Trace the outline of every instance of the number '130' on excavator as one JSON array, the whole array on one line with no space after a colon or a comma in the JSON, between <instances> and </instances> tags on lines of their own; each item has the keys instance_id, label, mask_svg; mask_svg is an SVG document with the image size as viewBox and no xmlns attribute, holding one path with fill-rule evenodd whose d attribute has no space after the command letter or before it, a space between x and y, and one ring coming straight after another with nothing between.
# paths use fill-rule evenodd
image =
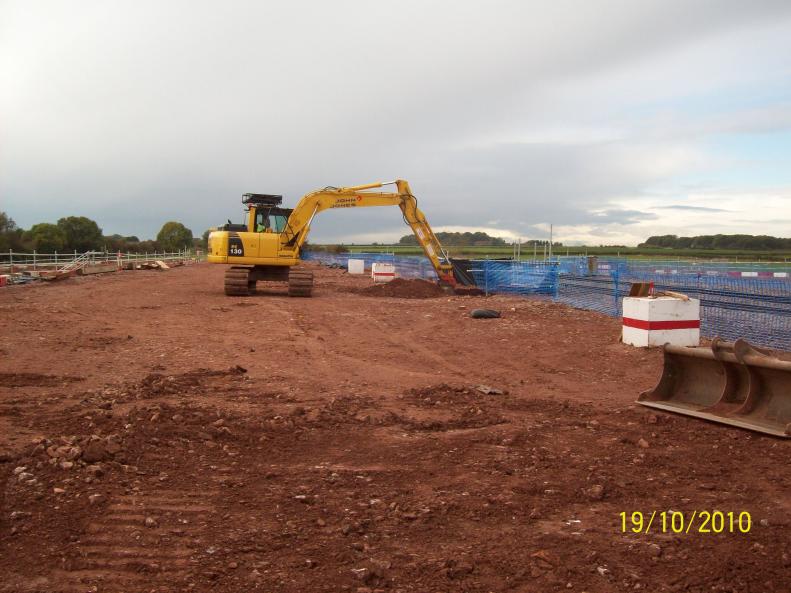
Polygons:
<instances>
[{"instance_id":1,"label":"number '130' on excavator","mask_svg":"<svg viewBox=\"0 0 791 593\"><path fill-rule=\"evenodd\" d=\"M257 281L287 281L289 296L311 297L313 285L313 272L300 267L300 251L308 236L313 219L321 211L334 208L351 208L381 206L398 206L406 223L410 226L425 254L435 269L440 284L452 288L456 283L451 262L418 206L407 181L397 180L389 183L374 183L350 187L328 187L306 194L293 209L281 208L282 196L267 194L244 194L242 202L247 206L247 223L238 225L229 223L210 232L208 242L208 262L230 265L225 274L225 294L232 296L244 296L254 293ZM371 191L388 185L395 185L395 192Z\"/></svg>"}]
</instances>

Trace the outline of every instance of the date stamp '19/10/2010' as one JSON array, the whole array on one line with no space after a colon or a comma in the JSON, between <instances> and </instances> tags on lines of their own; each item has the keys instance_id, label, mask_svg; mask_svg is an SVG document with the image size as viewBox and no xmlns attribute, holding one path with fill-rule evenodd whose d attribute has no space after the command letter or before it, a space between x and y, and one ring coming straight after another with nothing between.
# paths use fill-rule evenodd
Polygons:
<instances>
[{"instance_id":1,"label":"date stamp '19/10/2010'","mask_svg":"<svg viewBox=\"0 0 791 593\"><path fill-rule=\"evenodd\" d=\"M621 521L620 526L623 533L630 532L638 534L647 534L651 532L682 534L698 533L705 534L738 533L745 534L749 533L752 527L752 519L749 512L695 510L686 512L670 510L664 511L655 510L649 513L638 511L628 513L623 511L619 514Z\"/></svg>"}]
</instances>

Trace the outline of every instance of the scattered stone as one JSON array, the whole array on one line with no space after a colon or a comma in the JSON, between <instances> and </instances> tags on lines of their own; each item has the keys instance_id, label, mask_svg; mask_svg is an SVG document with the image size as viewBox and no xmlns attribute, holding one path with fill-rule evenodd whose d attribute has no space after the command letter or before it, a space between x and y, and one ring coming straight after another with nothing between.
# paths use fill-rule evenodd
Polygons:
<instances>
[{"instance_id":1,"label":"scattered stone","mask_svg":"<svg viewBox=\"0 0 791 593\"><path fill-rule=\"evenodd\" d=\"M759 524L764 527L770 526L769 525L769 521L766 519L760 519Z\"/></svg>"},{"instance_id":2,"label":"scattered stone","mask_svg":"<svg viewBox=\"0 0 791 593\"><path fill-rule=\"evenodd\" d=\"M71 469L74 467L74 462L70 461L63 461L59 464L61 468L66 470Z\"/></svg>"},{"instance_id":3,"label":"scattered stone","mask_svg":"<svg viewBox=\"0 0 791 593\"><path fill-rule=\"evenodd\" d=\"M86 467L87 472L92 476L96 478L104 476L105 471L103 466L98 464L93 464Z\"/></svg>"},{"instance_id":4,"label":"scattered stone","mask_svg":"<svg viewBox=\"0 0 791 593\"><path fill-rule=\"evenodd\" d=\"M321 527L327 526L326 525L326 521L321 518L317 519L317 525Z\"/></svg>"},{"instance_id":5,"label":"scattered stone","mask_svg":"<svg viewBox=\"0 0 791 593\"><path fill-rule=\"evenodd\" d=\"M70 447L65 456L67 460L72 461L78 459L82 454L82 450L78 445Z\"/></svg>"},{"instance_id":6,"label":"scattered stone","mask_svg":"<svg viewBox=\"0 0 791 593\"><path fill-rule=\"evenodd\" d=\"M546 550L539 550L530 555L535 558L544 562L552 566L558 566L558 561Z\"/></svg>"},{"instance_id":7,"label":"scattered stone","mask_svg":"<svg viewBox=\"0 0 791 593\"><path fill-rule=\"evenodd\" d=\"M105 448L108 454L112 456L118 453L122 450L121 444L118 441L111 437L108 437L106 441Z\"/></svg>"},{"instance_id":8,"label":"scattered stone","mask_svg":"<svg viewBox=\"0 0 791 593\"><path fill-rule=\"evenodd\" d=\"M92 494L88 496L89 500L89 503L92 505L102 501L103 500L103 496L104 495L96 493L98 494Z\"/></svg>"},{"instance_id":9,"label":"scattered stone","mask_svg":"<svg viewBox=\"0 0 791 593\"><path fill-rule=\"evenodd\" d=\"M106 460L110 456L102 441L94 441L92 440L85 448L83 452L83 460L87 463L94 463Z\"/></svg>"},{"instance_id":10,"label":"scattered stone","mask_svg":"<svg viewBox=\"0 0 791 593\"><path fill-rule=\"evenodd\" d=\"M647 449L650 445L649 444L645 439L641 438L637 441L637 445L641 448Z\"/></svg>"},{"instance_id":11,"label":"scattered stone","mask_svg":"<svg viewBox=\"0 0 791 593\"><path fill-rule=\"evenodd\" d=\"M18 520L31 516L31 513L27 512L19 511L12 511L9 516L11 520Z\"/></svg>"},{"instance_id":12,"label":"scattered stone","mask_svg":"<svg viewBox=\"0 0 791 593\"><path fill-rule=\"evenodd\" d=\"M55 487L54 486L53 491L55 494L61 494L65 493L65 489L57 487Z\"/></svg>"},{"instance_id":13,"label":"scattered stone","mask_svg":"<svg viewBox=\"0 0 791 593\"><path fill-rule=\"evenodd\" d=\"M662 553L662 548L658 545L654 543L652 543L648 545L648 550L651 556L654 557L660 557Z\"/></svg>"},{"instance_id":14,"label":"scattered stone","mask_svg":"<svg viewBox=\"0 0 791 593\"><path fill-rule=\"evenodd\" d=\"M229 569L235 569L239 567L239 566L238 562L233 561L229 561L227 566L228 566Z\"/></svg>"},{"instance_id":15,"label":"scattered stone","mask_svg":"<svg viewBox=\"0 0 791 593\"><path fill-rule=\"evenodd\" d=\"M375 566L356 569L351 569L356 578L362 581L367 585L376 585L384 581L385 575L382 568Z\"/></svg>"},{"instance_id":16,"label":"scattered stone","mask_svg":"<svg viewBox=\"0 0 791 593\"><path fill-rule=\"evenodd\" d=\"M13 470L13 474L15 475L19 475L27 470L27 467L25 466L18 466Z\"/></svg>"},{"instance_id":17,"label":"scattered stone","mask_svg":"<svg viewBox=\"0 0 791 593\"><path fill-rule=\"evenodd\" d=\"M21 482L30 480L34 479L34 475L32 473L24 472L24 471L18 474L17 473L18 480Z\"/></svg>"},{"instance_id":18,"label":"scattered stone","mask_svg":"<svg viewBox=\"0 0 791 593\"><path fill-rule=\"evenodd\" d=\"M145 526L149 528L153 528L158 526L158 521L154 518L149 516L145 518Z\"/></svg>"},{"instance_id":19,"label":"scattered stone","mask_svg":"<svg viewBox=\"0 0 791 593\"><path fill-rule=\"evenodd\" d=\"M596 484L585 490L585 493L589 499L595 501L599 501L604 498L605 490L604 486L600 484Z\"/></svg>"},{"instance_id":20,"label":"scattered stone","mask_svg":"<svg viewBox=\"0 0 791 593\"><path fill-rule=\"evenodd\" d=\"M607 575L609 573L609 569L605 567L601 566L598 566L596 570L599 575L603 577Z\"/></svg>"},{"instance_id":21,"label":"scattered stone","mask_svg":"<svg viewBox=\"0 0 791 593\"><path fill-rule=\"evenodd\" d=\"M474 388L479 392L486 395L501 395L504 393L502 390L498 389L485 385L479 385Z\"/></svg>"}]
</instances>

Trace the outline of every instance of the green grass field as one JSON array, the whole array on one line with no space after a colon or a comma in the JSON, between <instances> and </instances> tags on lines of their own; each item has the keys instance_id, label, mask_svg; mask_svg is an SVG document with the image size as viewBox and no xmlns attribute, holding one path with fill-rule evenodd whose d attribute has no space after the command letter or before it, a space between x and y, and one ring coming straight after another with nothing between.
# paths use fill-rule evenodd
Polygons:
<instances>
[{"instance_id":1,"label":"green grass field","mask_svg":"<svg viewBox=\"0 0 791 593\"><path fill-rule=\"evenodd\" d=\"M698 259L749 262L791 262L791 252L781 251L753 251L717 249L685 249L622 247L600 247L574 246L557 248L553 253L560 256L571 255L594 255L667 260L680 259ZM489 257L513 257L513 246L460 246L446 245L445 247L452 257L484 258ZM339 248L351 252L390 252L403 255L419 255L423 253L419 246L395 245L350 245L337 246L331 245L312 245L313 250L334 250ZM521 254L521 259L533 259L533 249L523 246ZM536 252L539 259L544 257L543 249L539 248Z\"/></svg>"}]
</instances>

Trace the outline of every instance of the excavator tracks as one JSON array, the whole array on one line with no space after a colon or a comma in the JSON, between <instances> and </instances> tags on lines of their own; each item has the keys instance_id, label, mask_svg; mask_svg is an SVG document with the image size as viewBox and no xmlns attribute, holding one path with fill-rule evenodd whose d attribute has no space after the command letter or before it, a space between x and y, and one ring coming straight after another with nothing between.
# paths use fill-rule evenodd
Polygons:
<instances>
[{"instance_id":1,"label":"excavator tracks","mask_svg":"<svg viewBox=\"0 0 791 593\"><path fill-rule=\"evenodd\" d=\"M248 296L255 292L256 281L250 279L250 275L251 269L244 267L230 267L225 274L225 281L224 286L226 295L231 296Z\"/></svg>"},{"instance_id":2,"label":"excavator tracks","mask_svg":"<svg viewBox=\"0 0 791 593\"><path fill-rule=\"evenodd\" d=\"M292 269L289 271L288 282L288 292L289 296L298 297L310 297L312 292L313 284L313 272L311 271L296 269Z\"/></svg>"}]
</instances>

